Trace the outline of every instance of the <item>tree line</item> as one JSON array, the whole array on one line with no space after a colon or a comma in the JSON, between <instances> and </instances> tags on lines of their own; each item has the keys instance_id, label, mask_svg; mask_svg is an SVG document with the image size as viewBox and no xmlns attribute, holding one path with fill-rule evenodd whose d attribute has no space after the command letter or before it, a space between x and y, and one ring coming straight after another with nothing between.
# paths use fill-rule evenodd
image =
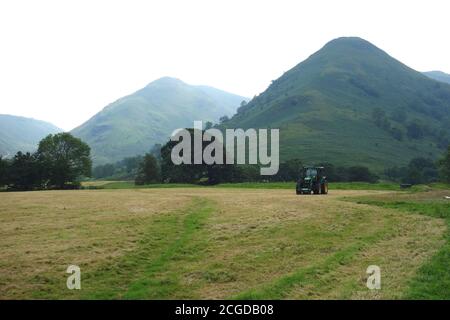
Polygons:
<instances>
[{"instance_id":1,"label":"tree line","mask_svg":"<svg viewBox=\"0 0 450 320\"><path fill-rule=\"evenodd\" d=\"M300 159L292 159L281 163L278 173L272 176L261 176L259 165L224 165L188 164L174 165L170 157L174 142L168 142L156 154L154 149L143 157L136 170L135 184L140 185L154 183L183 183L208 184L250 182L280 182L297 181L300 172L304 164ZM398 167L387 169L384 176L390 180L412 184L427 183L439 181L450 182L450 145L445 155L437 162L430 159L420 158L412 159L406 167ZM328 180L332 182L367 182L375 183L381 178L365 166L335 166L330 163L318 163L317 166L323 166Z\"/></svg>"},{"instance_id":2,"label":"tree line","mask_svg":"<svg viewBox=\"0 0 450 320\"><path fill-rule=\"evenodd\" d=\"M138 168L135 183L139 185L154 183L184 183L212 185L222 183L261 182L290 182L297 181L304 164L300 159L292 159L282 163L277 174L272 176L264 176L260 175L260 165L229 165L183 164L175 166L171 161L170 156L170 150L163 150L160 162L150 153L146 154ZM378 181L379 177L364 166L336 167L329 163L320 163L317 165L325 167L325 173L329 181L334 182L368 182L373 183Z\"/></svg>"},{"instance_id":3,"label":"tree line","mask_svg":"<svg viewBox=\"0 0 450 320\"><path fill-rule=\"evenodd\" d=\"M412 159L407 166L389 168L385 170L385 174L388 179L394 181L411 184L423 184L441 181L444 182L450 183L450 145L442 158L437 161L433 161L432 159L420 157Z\"/></svg>"},{"instance_id":4,"label":"tree line","mask_svg":"<svg viewBox=\"0 0 450 320\"><path fill-rule=\"evenodd\" d=\"M89 177L91 173L92 162L90 156L90 147L85 143L79 139L74 137L69 133L58 133L60 134L49 135L39 142L38 150L34 153L18 151L12 159L4 159L0 157L0 186L6 187L7 190L27 191L31 190L54 189L71 189L80 187L80 180L84 177Z\"/></svg>"},{"instance_id":5,"label":"tree line","mask_svg":"<svg viewBox=\"0 0 450 320\"><path fill-rule=\"evenodd\" d=\"M94 167L92 171L92 178L97 179L105 179L119 181L125 180L126 181L134 180L138 173L141 164L144 159L144 155L137 155L128 157L114 163L108 163L100 165ZM156 144L151 148L149 153L155 157L159 163L160 157L161 144Z\"/></svg>"},{"instance_id":6,"label":"tree line","mask_svg":"<svg viewBox=\"0 0 450 320\"><path fill-rule=\"evenodd\" d=\"M92 175L96 179L112 178L129 180L133 178L137 185L156 183L190 183L211 185L221 183L260 182L283 182L296 181L304 164L300 159L291 159L281 163L277 174L273 176L260 176L260 165L207 165L203 163L199 165L190 165L184 164L176 166L172 163L170 155L175 142L170 141L163 146L155 145L150 152L142 156L129 157L115 163L98 166L91 170L90 147L85 143L67 132L48 136L40 141L38 149L35 153L19 152L11 159L4 159L0 157L0 188L6 186L8 190L79 189L81 180ZM389 180L414 184L427 183L439 181L450 182L450 145L441 159L437 162L426 158L416 158L411 160L407 166L390 168L385 170L384 174ZM369 182L376 182L381 178L369 170L366 166L335 166L330 163L319 163L316 165L325 167L326 176L330 182L350 182L354 181Z\"/></svg>"}]
</instances>

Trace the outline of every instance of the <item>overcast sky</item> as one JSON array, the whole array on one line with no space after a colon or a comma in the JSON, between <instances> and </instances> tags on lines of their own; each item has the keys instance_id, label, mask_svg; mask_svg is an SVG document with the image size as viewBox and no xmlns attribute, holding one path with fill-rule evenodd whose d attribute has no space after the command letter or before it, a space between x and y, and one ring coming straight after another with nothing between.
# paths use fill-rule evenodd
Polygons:
<instances>
[{"instance_id":1,"label":"overcast sky","mask_svg":"<svg viewBox=\"0 0 450 320\"><path fill-rule=\"evenodd\" d=\"M329 40L343 36L359 36L369 41L418 71L439 70L450 73L450 8L449 1L391 1L335 1L282 1L212 0L156 1L38 0L0 0L0 113L14 114L49 121L68 131L84 122L109 103L144 86L148 83L163 76L177 77L190 84L204 84L249 97L264 91L269 83L322 47Z\"/></svg>"}]
</instances>

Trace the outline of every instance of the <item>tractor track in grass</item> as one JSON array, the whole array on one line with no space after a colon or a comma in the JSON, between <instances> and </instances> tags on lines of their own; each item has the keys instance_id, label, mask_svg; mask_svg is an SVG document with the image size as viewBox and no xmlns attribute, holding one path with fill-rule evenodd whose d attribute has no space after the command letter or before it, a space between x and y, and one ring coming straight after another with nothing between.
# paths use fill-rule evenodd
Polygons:
<instances>
[{"instance_id":1,"label":"tractor track in grass","mask_svg":"<svg viewBox=\"0 0 450 320\"><path fill-rule=\"evenodd\" d=\"M356 243L346 247L336 252L319 263L303 269L300 269L291 274L285 275L268 284L263 284L261 287L252 289L232 297L230 299L245 300L274 299L282 299L286 297L295 286L311 283L309 280L318 276L323 277L337 268L350 262L355 259L359 252L381 240L393 231L387 224L385 229L381 230L362 238Z\"/></svg>"},{"instance_id":2,"label":"tractor track in grass","mask_svg":"<svg viewBox=\"0 0 450 320\"><path fill-rule=\"evenodd\" d=\"M187 248L194 234L200 230L205 219L211 214L214 209L211 201L203 198L195 198L192 205L187 209L186 216L182 224L182 230L180 236L155 260L150 263L146 268L143 276L139 279L135 281L130 285L128 290L123 297L126 299L164 298L168 298L172 292L177 289L179 274L172 274L167 278L155 279L156 274L162 271L177 255L182 254L182 251Z\"/></svg>"},{"instance_id":3,"label":"tractor track in grass","mask_svg":"<svg viewBox=\"0 0 450 320\"><path fill-rule=\"evenodd\" d=\"M177 212L170 214L166 214L152 220L146 233L140 241L137 249L127 255L110 267L98 270L93 274L88 276L85 282L90 287L82 298L91 299L166 299L179 289L179 280L180 274L175 273L163 274L171 263L180 263L187 251L190 255L196 248L192 248L191 241L195 234L203 231L202 227L205 221L215 208L213 201L204 198L194 197L189 206ZM199 241L194 245L201 246L204 244ZM123 276L132 274L132 279ZM167 234L171 233L172 237L167 238ZM197 254L201 254L201 250L197 250Z\"/></svg>"},{"instance_id":4,"label":"tractor track in grass","mask_svg":"<svg viewBox=\"0 0 450 320\"><path fill-rule=\"evenodd\" d=\"M409 288L404 294L403 298L408 299L450 299L450 275L449 271L450 261L450 205L447 201L443 199L448 193L445 191L434 190L432 191L414 194L403 194L394 198L392 195L378 196L374 198L360 197L348 198L347 201L352 201L357 203L364 204L392 209L409 214L416 214L444 220L447 226L445 236L445 240L441 248L420 267L416 274L409 282Z\"/></svg>"},{"instance_id":5,"label":"tractor track in grass","mask_svg":"<svg viewBox=\"0 0 450 320\"><path fill-rule=\"evenodd\" d=\"M430 293L446 294L442 275L445 271L447 249L442 248L445 225L444 220L396 210L390 205L385 207L362 202L344 201L347 196L398 200L402 197L421 197L426 195L395 193L388 191L333 190L327 197L298 197L290 190L204 188L113 190L84 191L57 193L4 194L0 206L3 250L0 268L0 297L47 299L288 299L397 299L408 295L408 284L420 268L441 248L441 257L422 271L418 284L431 281ZM383 273L383 289L374 294L366 289L366 267L371 264L380 265ZM78 264L82 271L82 290L66 290L67 264ZM446 213L445 203L429 209L427 202L422 205L436 217ZM396 202L395 207L408 205ZM413 291L424 292L421 286Z\"/></svg>"}]
</instances>

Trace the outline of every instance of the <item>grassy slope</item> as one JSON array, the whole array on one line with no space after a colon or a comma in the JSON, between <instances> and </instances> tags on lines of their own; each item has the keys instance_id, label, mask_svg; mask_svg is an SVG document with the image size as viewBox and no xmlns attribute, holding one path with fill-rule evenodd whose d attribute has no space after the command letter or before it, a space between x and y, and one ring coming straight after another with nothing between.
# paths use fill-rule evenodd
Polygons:
<instances>
[{"instance_id":1,"label":"grassy slope","mask_svg":"<svg viewBox=\"0 0 450 320\"><path fill-rule=\"evenodd\" d=\"M425 75L435 80L443 82L448 83L450 84L450 75L440 71L431 71L429 72L424 72Z\"/></svg>"},{"instance_id":2,"label":"grassy slope","mask_svg":"<svg viewBox=\"0 0 450 320\"><path fill-rule=\"evenodd\" d=\"M435 139L428 136L421 140L410 140L396 141L386 130L376 127L372 119L373 108L382 108L391 119L395 111L405 110L408 119L403 123L391 120L391 125L406 132L405 123L417 118L434 130L445 129L450 113L450 86L430 79L398 62L379 49L361 39L346 38L333 41L275 81L270 87L238 112L226 126L232 127L241 127L280 128L280 149L282 159L299 158L307 162L322 162L326 161L340 165L365 164L378 171L394 165L405 165L412 157L423 156L437 157L441 152L437 147ZM429 115L438 109L442 116Z\"/></svg>"},{"instance_id":3,"label":"grassy slope","mask_svg":"<svg viewBox=\"0 0 450 320\"><path fill-rule=\"evenodd\" d=\"M144 88L109 105L85 123L71 132L85 141L92 147L93 159L96 164L118 161L124 158L148 152L153 144L166 142L175 128L192 127L194 120L212 121L217 122L219 118L224 115L231 116L244 98L212 88L192 86L177 79L167 78L162 78L151 83Z\"/></svg>"},{"instance_id":4,"label":"grassy slope","mask_svg":"<svg viewBox=\"0 0 450 320\"><path fill-rule=\"evenodd\" d=\"M29 118L7 115L0 115L0 155L5 156L11 156L18 151L31 152L37 149L38 143L41 139L50 134L61 132L62 130L47 122L42 121Z\"/></svg>"}]
</instances>

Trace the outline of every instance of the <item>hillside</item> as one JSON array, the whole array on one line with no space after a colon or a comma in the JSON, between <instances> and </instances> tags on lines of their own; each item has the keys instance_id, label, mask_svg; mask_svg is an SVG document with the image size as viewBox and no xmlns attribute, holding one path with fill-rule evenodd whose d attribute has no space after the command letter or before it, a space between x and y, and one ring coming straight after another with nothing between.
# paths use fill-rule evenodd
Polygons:
<instances>
[{"instance_id":1,"label":"hillside","mask_svg":"<svg viewBox=\"0 0 450 320\"><path fill-rule=\"evenodd\" d=\"M370 43L360 38L339 38L328 43L320 50L273 82L266 91L256 97L245 106L238 109L238 113L225 125L229 127L280 128L280 152L282 160L297 157L307 162L328 162L338 165L367 165L380 173L386 167L406 164L411 158L419 156L436 157L442 153L442 149L449 142L450 92L450 85L435 81L401 63Z\"/></svg>"},{"instance_id":2,"label":"hillside","mask_svg":"<svg viewBox=\"0 0 450 320\"><path fill-rule=\"evenodd\" d=\"M38 142L47 135L63 131L50 123L30 118L10 115L0 114L0 156L9 157L13 155L18 151L31 152L37 149Z\"/></svg>"},{"instance_id":3,"label":"hillside","mask_svg":"<svg viewBox=\"0 0 450 320\"><path fill-rule=\"evenodd\" d=\"M145 153L156 143L166 142L173 130L183 127L192 127L194 120L200 120L217 122L222 115L232 116L242 101L247 99L243 97L205 86L195 86L189 85L177 79L166 77L150 83L144 88L109 105L85 123L74 129L72 133L86 142L91 146L94 163L99 164L117 161L127 157Z\"/></svg>"},{"instance_id":4,"label":"hillside","mask_svg":"<svg viewBox=\"0 0 450 320\"><path fill-rule=\"evenodd\" d=\"M435 80L443 82L448 83L450 84L450 75L440 71L430 71L428 72L424 72L425 75Z\"/></svg>"}]
</instances>

